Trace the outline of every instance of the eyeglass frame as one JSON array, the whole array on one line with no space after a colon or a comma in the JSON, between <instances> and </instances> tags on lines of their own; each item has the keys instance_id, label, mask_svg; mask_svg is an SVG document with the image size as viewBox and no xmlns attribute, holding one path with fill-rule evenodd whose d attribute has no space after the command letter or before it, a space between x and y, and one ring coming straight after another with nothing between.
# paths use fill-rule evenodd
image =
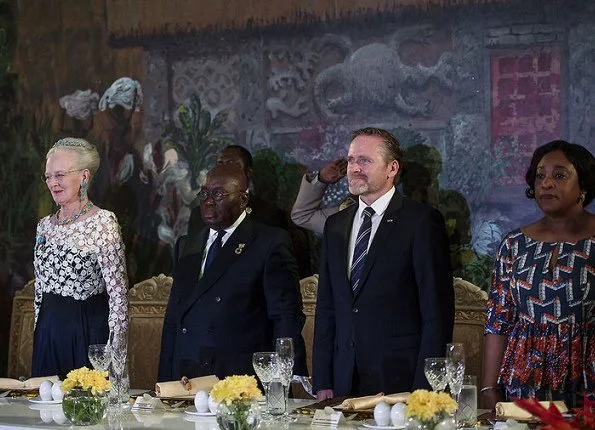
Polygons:
<instances>
[{"instance_id":1,"label":"eyeglass frame","mask_svg":"<svg viewBox=\"0 0 595 430\"><path fill-rule=\"evenodd\" d=\"M59 182L61 183L68 174L75 172L83 171L86 169L73 169L75 170L71 170L63 172L58 172L51 175L46 175L45 173L41 175L41 179L46 183L48 183L53 178L54 178Z\"/></svg>"},{"instance_id":2,"label":"eyeglass frame","mask_svg":"<svg viewBox=\"0 0 595 430\"><path fill-rule=\"evenodd\" d=\"M220 189L216 189L212 191L210 190L202 189L195 195L199 200L205 202L210 196L214 201L218 202L222 201L226 197L230 195L238 193L242 194L246 194L246 191L237 191L229 192L221 191Z\"/></svg>"}]
</instances>

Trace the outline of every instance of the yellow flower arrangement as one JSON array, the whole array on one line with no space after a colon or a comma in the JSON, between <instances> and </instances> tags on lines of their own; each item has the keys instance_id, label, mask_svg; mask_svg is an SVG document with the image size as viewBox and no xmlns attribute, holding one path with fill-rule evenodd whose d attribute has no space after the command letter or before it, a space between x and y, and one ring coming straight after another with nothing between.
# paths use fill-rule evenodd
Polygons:
<instances>
[{"instance_id":1,"label":"yellow flower arrangement","mask_svg":"<svg viewBox=\"0 0 595 430\"><path fill-rule=\"evenodd\" d=\"M407 401L407 416L418 420L433 427L431 424L436 424L448 415L453 414L457 408L457 402L451 398L451 396L443 392L436 392L420 389L413 392L409 397Z\"/></svg>"},{"instance_id":2,"label":"yellow flower arrangement","mask_svg":"<svg viewBox=\"0 0 595 430\"><path fill-rule=\"evenodd\" d=\"M258 387L256 379L254 376L242 375L232 375L234 376L229 376L215 384L212 389L211 394L212 398L217 402L224 402L230 405L233 401L240 400L248 400L255 399L263 395Z\"/></svg>"},{"instance_id":3,"label":"yellow flower arrangement","mask_svg":"<svg viewBox=\"0 0 595 430\"><path fill-rule=\"evenodd\" d=\"M86 367L82 367L71 371L67 374L67 378L63 382L61 386L62 391L67 394L73 389L77 388L90 391L94 395L100 395L111 389L111 383L107 380L108 372L104 371L91 370Z\"/></svg>"},{"instance_id":4,"label":"yellow flower arrangement","mask_svg":"<svg viewBox=\"0 0 595 430\"><path fill-rule=\"evenodd\" d=\"M256 378L254 376L242 375L229 376L215 384L210 393L214 401L220 403L217 412L217 422L221 428L237 430L251 430L255 428L258 422L258 417L252 406L254 400L262 395L258 387Z\"/></svg>"}]
</instances>

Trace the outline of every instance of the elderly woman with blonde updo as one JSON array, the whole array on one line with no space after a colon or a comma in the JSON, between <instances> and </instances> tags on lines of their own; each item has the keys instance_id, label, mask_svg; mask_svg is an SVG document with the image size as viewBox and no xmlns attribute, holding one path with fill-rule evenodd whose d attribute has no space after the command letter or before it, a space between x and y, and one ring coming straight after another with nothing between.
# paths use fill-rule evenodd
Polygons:
<instances>
[{"instance_id":1,"label":"elderly woman with blonde updo","mask_svg":"<svg viewBox=\"0 0 595 430\"><path fill-rule=\"evenodd\" d=\"M57 212L42 219L38 224L34 252L35 286L35 323L32 376L65 375L71 370L83 366L90 366L87 351L90 344L107 343L110 332L127 332L127 281L124 250L118 223L114 214L95 206L88 198L89 186L100 164L99 156L95 147L83 139L65 138L56 142L47 154L44 180L58 208Z\"/></svg>"}]
</instances>

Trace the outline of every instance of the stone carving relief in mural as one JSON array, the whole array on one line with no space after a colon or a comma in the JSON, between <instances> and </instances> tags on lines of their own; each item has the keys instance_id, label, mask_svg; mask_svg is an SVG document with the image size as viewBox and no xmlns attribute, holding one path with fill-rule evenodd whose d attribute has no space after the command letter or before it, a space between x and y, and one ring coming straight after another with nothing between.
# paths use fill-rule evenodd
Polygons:
<instances>
[{"instance_id":1,"label":"stone carving relief in mural","mask_svg":"<svg viewBox=\"0 0 595 430\"><path fill-rule=\"evenodd\" d=\"M236 63L240 60L237 56L233 56L224 61L218 61L208 58L198 58L174 64L173 70L172 89L173 100L177 104L182 104L191 91L200 94L204 105L211 110L219 110L231 107L236 103L239 97L238 83L239 79L239 70Z\"/></svg>"},{"instance_id":2,"label":"stone carving relief in mural","mask_svg":"<svg viewBox=\"0 0 595 430\"><path fill-rule=\"evenodd\" d=\"M368 109L372 108L393 109L406 116L432 116L433 108L429 100L425 100L419 96L425 86L434 78L443 88L450 89L454 86L454 69L451 63L451 52L444 52L433 66L427 67L420 64L413 66L406 64L400 57L399 50L402 44L407 41L426 43L433 32L432 26L416 26L397 31L393 34L389 43L371 43L358 48L341 63L329 67L321 72L316 78L314 89L315 102L322 113L327 117L331 117L346 113L353 107ZM351 52L348 41L342 38L333 40L329 38L328 43L342 45L344 52Z\"/></svg>"},{"instance_id":3,"label":"stone carving relief in mural","mask_svg":"<svg viewBox=\"0 0 595 430\"><path fill-rule=\"evenodd\" d=\"M172 64L173 71L171 92L174 104L181 104L193 92L199 94L204 107L213 115L222 110L227 110L229 114L226 122L229 129L248 127L252 124L261 122L264 102L261 95L259 82L261 78L260 71L259 52L253 43L245 46L238 46L235 50L236 54L210 54L206 56L194 55L190 57L186 54Z\"/></svg>"},{"instance_id":4,"label":"stone carving relief in mural","mask_svg":"<svg viewBox=\"0 0 595 430\"><path fill-rule=\"evenodd\" d=\"M267 84L273 95L266 100L266 106L273 119L277 118L280 112L295 118L302 116L308 112L306 92L314 69L318 60L318 55L314 52L309 52L293 51L287 48L281 48L272 50L268 53L268 59L270 63L270 75L268 79Z\"/></svg>"},{"instance_id":5,"label":"stone carving relief in mural","mask_svg":"<svg viewBox=\"0 0 595 430\"><path fill-rule=\"evenodd\" d=\"M595 80L595 32L592 25L581 25L571 30L569 37L569 69L571 77L570 82L570 113L569 117L570 129L570 138L577 143L584 145L591 149L595 148L592 143L595 138L595 126L592 119L595 112L595 91L592 84Z\"/></svg>"}]
</instances>

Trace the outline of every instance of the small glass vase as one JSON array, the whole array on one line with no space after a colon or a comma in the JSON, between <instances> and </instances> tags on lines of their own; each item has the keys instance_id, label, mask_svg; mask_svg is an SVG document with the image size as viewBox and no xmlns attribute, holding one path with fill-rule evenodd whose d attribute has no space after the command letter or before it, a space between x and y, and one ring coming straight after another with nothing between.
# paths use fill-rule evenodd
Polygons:
<instances>
[{"instance_id":1,"label":"small glass vase","mask_svg":"<svg viewBox=\"0 0 595 430\"><path fill-rule=\"evenodd\" d=\"M108 404L107 396L105 393L98 395L93 395L90 390L85 390L78 388L74 388L68 393L63 395L62 408L64 414L73 425L93 425L97 424L105 417Z\"/></svg>"},{"instance_id":2,"label":"small glass vase","mask_svg":"<svg viewBox=\"0 0 595 430\"><path fill-rule=\"evenodd\" d=\"M228 404L224 401L219 404L216 413L216 420L220 429L223 430L251 430L256 428L258 424L258 409L255 403L251 400L234 400Z\"/></svg>"}]
</instances>

